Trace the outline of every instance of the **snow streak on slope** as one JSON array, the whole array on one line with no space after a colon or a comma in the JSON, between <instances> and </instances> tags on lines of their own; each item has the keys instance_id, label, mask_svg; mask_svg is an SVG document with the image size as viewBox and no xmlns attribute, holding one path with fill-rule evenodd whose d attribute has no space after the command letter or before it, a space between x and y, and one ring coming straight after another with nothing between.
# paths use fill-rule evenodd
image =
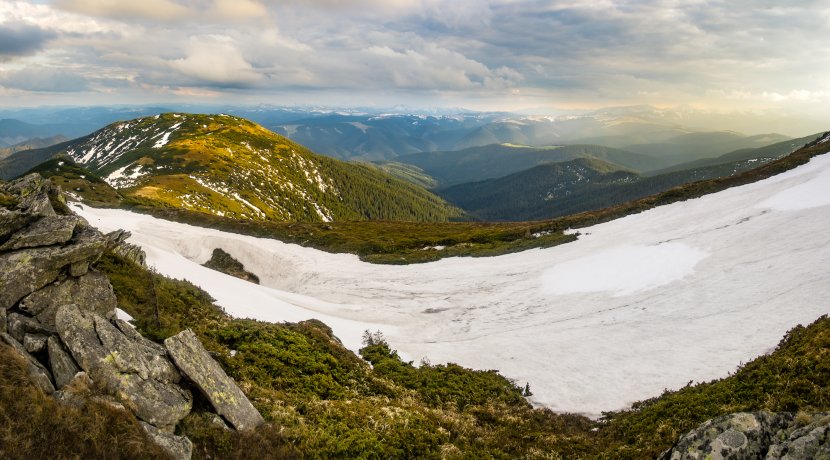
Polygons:
<instances>
[{"instance_id":1,"label":"snow streak on slope","mask_svg":"<svg viewBox=\"0 0 830 460\"><path fill-rule=\"evenodd\" d=\"M330 324L348 347L356 349L362 328L379 329L407 359L429 358L433 363L451 361L481 369L496 369L521 383L530 382L536 403L558 410L597 415L661 393L665 389L728 375L736 366L772 349L788 329L827 313L830 290L830 239L825 235L830 221L830 200L812 197L813 192L829 196L830 155L823 155L794 170L757 183L652 210L581 230L580 240L565 245L491 258L454 258L423 265L381 266L362 263L353 255L334 255L298 246L171 223L118 210L83 209L80 213L105 231L123 227L133 232L132 240L148 250L148 260L166 275L189 278L212 294L231 314L273 321L317 317ZM222 247L260 277L264 286L251 285L200 267L215 247Z\"/></svg>"}]
</instances>

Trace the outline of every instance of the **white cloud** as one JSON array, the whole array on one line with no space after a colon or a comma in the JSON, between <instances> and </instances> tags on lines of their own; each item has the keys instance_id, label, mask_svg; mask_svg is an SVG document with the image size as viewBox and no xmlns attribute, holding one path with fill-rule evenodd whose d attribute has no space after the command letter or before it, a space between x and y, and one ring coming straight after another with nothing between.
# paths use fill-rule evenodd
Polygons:
<instances>
[{"instance_id":1,"label":"white cloud","mask_svg":"<svg viewBox=\"0 0 830 460\"><path fill-rule=\"evenodd\" d=\"M191 78L197 86L203 84L234 87L239 86L249 86L261 80L262 76L242 57L239 49L228 36L209 35L191 37L188 44L186 57L170 61L170 67L180 72L185 76Z\"/></svg>"},{"instance_id":2,"label":"white cloud","mask_svg":"<svg viewBox=\"0 0 830 460\"><path fill-rule=\"evenodd\" d=\"M99 16L123 19L146 19L168 21L184 18L188 13L187 7L170 0L142 0L138 1L124 0L56 0L55 5L66 10L91 16Z\"/></svg>"}]
</instances>

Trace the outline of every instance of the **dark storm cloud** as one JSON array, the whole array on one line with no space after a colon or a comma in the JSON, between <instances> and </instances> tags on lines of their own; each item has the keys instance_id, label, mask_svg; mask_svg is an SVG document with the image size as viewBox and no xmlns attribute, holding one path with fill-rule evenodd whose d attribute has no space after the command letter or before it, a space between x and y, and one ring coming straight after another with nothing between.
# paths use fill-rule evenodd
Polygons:
<instances>
[{"instance_id":1,"label":"dark storm cloud","mask_svg":"<svg viewBox=\"0 0 830 460\"><path fill-rule=\"evenodd\" d=\"M0 24L0 59L9 59L15 57L24 56L33 54L42 49L46 42L56 37L55 33L33 25L9 23Z\"/></svg>"}]
</instances>

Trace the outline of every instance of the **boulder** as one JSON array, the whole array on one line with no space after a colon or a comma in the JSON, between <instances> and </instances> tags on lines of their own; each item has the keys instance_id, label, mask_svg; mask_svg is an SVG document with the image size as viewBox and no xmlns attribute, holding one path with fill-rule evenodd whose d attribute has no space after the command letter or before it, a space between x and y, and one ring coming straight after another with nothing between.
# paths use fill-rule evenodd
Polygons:
<instances>
[{"instance_id":1,"label":"boulder","mask_svg":"<svg viewBox=\"0 0 830 460\"><path fill-rule=\"evenodd\" d=\"M7 310L5 309L0 308L0 333L6 333L8 332L7 325Z\"/></svg>"},{"instance_id":2,"label":"boulder","mask_svg":"<svg viewBox=\"0 0 830 460\"><path fill-rule=\"evenodd\" d=\"M165 340L164 344L169 354L182 373L192 381L212 404L217 413L223 417L237 430L250 430L265 422L263 418L236 384L209 354L195 335L191 330L186 330Z\"/></svg>"},{"instance_id":3,"label":"boulder","mask_svg":"<svg viewBox=\"0 0 830 460\"><path fill-rule=\"evenodd\" d=\"M30 354L25 349L22 344L15 339L10 334L2 333L0 337L2 341L11 346L19 355L25 359L28 365L28 372L30 380L34 383L34 385L46 394L51 395L55 390L50 374L47 369Z\"/></svg>"},{"instance_id":4,"label":"boulder","mask_svg":"<svg viewBox=\"0 0 830 460\"><path fill-rule=\"evenodd\" d=\"M47 339L47 347L49 359L49 364L51 368L56 387L62 390L66 385L70 383L81 370L74 360L69 352L55 335Z\"/></svg>"},{"instance_id":5,"label":"boulder","mask_svg":"<svg viewBox=\"0 0 830 460\"><path fill-rule=\"evenodd\" d=\"M140 419L159 427L173 426L190 412L192 405L192 394L174 383L181 377L177 370L162 352L129 338L103 317L93 312L84 310L71 303L59 308L55 318L55 324L61 339L81 368L103 389L122 403Z\"/></svg>"},{"instance_id":6,"label":"boulder","mask_svg":"<svg viewBox=\"0 0 830 460\"><path fill-rule=\"evenodd\" d=\"M784 440L773 443L766 455L766 459L770 460L775 459L791 460L804 459L830 459L830 413L820 413L809 416L812 420L806 425L793 429Z\"/></svg>"},{"instance_id":7,"label":"boulder","mask_svg":"<svg viewBox=\"0 0 830 460\"><path fill-rule=\"evenodd\" d=\"M47 341L50 336L39 334L30 334L28 333L24 335L23 345L27 352L35 354L39 353L45 350L47 345Z\"/></svg>"},{"instance_id":8,"label":"boulder","mask_svg":"<svg viewBox=\"0 0 830 460\"><path fill-rule=\"evenodd\" d=\"M812 458L817 459L821 458L830 459L830 413L821 413L810 416L802 414L797 417L791 413L754 412L731 414L706 421L697 428L684 435L674 446L659 457L662 460L708 459L755 459L764 458L768 460L781 459L791 460Z\"/></svg>"},{"instance_id":9,"label":"boulder","mask_svg":"<svg viewBox=\"0 0 830 460\"><path fill-rule=\"evenodd\" d=\"M72 238L75 228L79 221L78 217L72 216L62 216L54 215L43 217L31 224L27 227L13 234L4 244L0 245L0 251L6 251L27 248L47 246L66 243Z\"/></svg>"},{"instance_id":10,"label":"boulder","mask_svg":"<svg viewBox=\"0 0 830 460\"><path fill-rule=\"evenodd\" d=\"M32 173L9 183L6 187L7 192L16 194L20 196L19 202L17 208L29 214L40 215L56 215L49 198L53 188L51 181L43 178L38 173Z\"/></svg>"},{"instance_id":11,"label":"boulder","mask_svg":"<svg viewBox=\"0 0 830 460\"><path fill-rule=\"evenodd\" d=\"M0 308L8 309L24 297L38 290L55 281L61 274L64 268L74 263L94 261L102 254L106 246L106 239L99 232L87 227L80 227L68 246L62 247L48 247L24 249L0 255Z\"/></svg>"},{"instance_id":12,"label":"boulder","mask_svg":"<svg viewBox=\"0 0 830 460\"><path fill-rule=\"evenodd\" d=\"M52 328L48 328L35 319L16 313L10 313L8 316L8 333L19 342L23 342L25 335L31 333L35 334L50 335L56 331Z\"/></svg>"},{"instance_id":13,"label":"boulder","mask_svg":"<svg viewBox=\"0 0 830 460\"><path fill-rule=\"evenodd\" d=\"M146 433L151 440L169 454L174 460L189 460L192 455L192 442L186 437L182 436L178 436L168 433L162 431L152 425L142 422L140 422Z\"/></svg>"},{"instance_id":14,"label":"boulder","mask_svg":"<svg viewBox=\"0 0 830 460\"><path fill-rule=\"evenodd\" d=\"M37 219L37 216L31 214L27 214L16 210L12 211L0 207L0 241L5 241L12 235L25 227L32 222Z\"/></svg>"},{"instance_id":15,"label":"boulder","mask_svg":"<svg viewBox=\"0 0 830 460\"><path fill-rule=\"evenodd\" d=\"M54 318L59 307L66 304L73 303L84 309L93 311L107 318L113 317L117 302L113 289L107 277L99 272L91 271L80 278L69 278L61 282L49 285L27 296L20 301L19 308L23 311L34 316L45 326L54 328Z\"/></svg>"}]
</instances>

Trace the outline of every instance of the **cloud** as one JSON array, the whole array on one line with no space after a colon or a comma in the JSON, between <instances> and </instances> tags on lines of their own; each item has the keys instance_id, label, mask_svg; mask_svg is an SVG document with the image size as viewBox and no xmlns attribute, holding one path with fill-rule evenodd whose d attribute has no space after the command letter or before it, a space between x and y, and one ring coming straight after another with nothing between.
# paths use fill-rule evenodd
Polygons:
<instances>
[{"instance_id":1,"label":"cloud","mask_svg":"<svg viewBox=\"0 0 830 460\"><path fill-rule=\"evenodd\" d=\"M0 72L0 85L8 89L15 89L36 92L80 92L89 89L89 84L85 78L77 74L64 70L38 66L32 66L15 71Z\"/></svg>"},{"instance_id":2,"label":"cloud","mask_svg":"<svg viewBox=\"0 0 830 460\"><path fill-rule=\"evenodd\" d=\"M91 16L105 17L123 19L148 19L162 21L170 21L183 18L188 14L188 8L171 0L143 0L139 1L125 0L56 0L55 5L66 10Z\"/></svg>"},{"instance_id":3,"label":"cloud","mask_svg":"<svg viewBox=\"0 0 830 460\"><path fill-rule=\"evenodd\" d=\"M251 86L261 80L262 76L241 56L241 52L234 44L232 39L226 36L210 35L191 37L186 57L170 61L170 67L176 70L186 77L190 78L194 84L232 88L242 88Z\"/></svg>"},{"instance_id":4,"label":"cloud","mask_svg":"<svg viewBox=\"0 0 830 460\"><path fill-rule=\"evenodd\" d=\"M32 25L16 23L2 23L0 26L0 60L4 60L16 57L29 55L33 54L42 49L45 43L50 40L55 38L57 34L51 31Z\"/></svg>"}]
</instances>

